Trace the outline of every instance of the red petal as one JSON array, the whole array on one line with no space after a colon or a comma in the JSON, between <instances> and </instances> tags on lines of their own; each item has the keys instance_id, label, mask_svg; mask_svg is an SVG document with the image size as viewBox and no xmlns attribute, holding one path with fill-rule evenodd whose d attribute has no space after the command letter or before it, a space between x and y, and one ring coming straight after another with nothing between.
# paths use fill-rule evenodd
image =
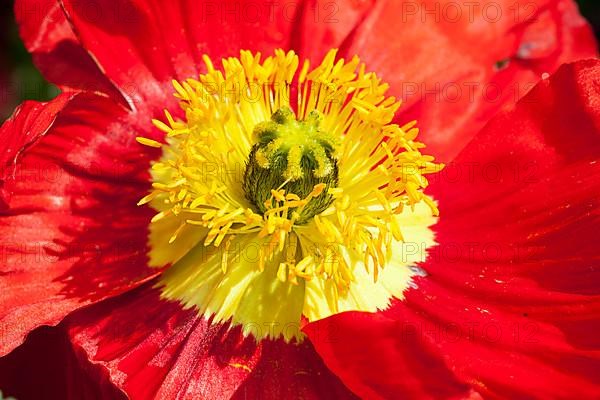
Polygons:
<instances>
[{"instance_id":1,"label":"red petal","mask_svg":"<svg viewBox=\"0 0 600 400\"><path fill-rule=\"evenodd\" d=\"M600 223L600 163L600 61L592 60L562 67L550 80L542 82L511 111L500 114L475 138L434 184L434 195L439 201L441 217L436 228L440 245L433 250L424 266L429 275L417 281L418 288L407 292L406 299L381 314L349 313L332 317L329 321L309 325L307 332L328 366L356 393L367 398L388 397L393 393L415 398L446 398L461 392L492 398L597 398L600 393L600 342L597 333L600 329L600 254L596 239ZM335 341L322 340L324 334L336 334Z\"/></svg>"},{"instance_id":2,"label":"red petal","mask_svg":"<svg viewBox=\"0 0 600 400\"><path fill-rule=\"evenodd\" d=\"M295 19L293 12L287 4L267 1L245 1L232 3L224 1L198 3L193 0L180 0L167 3L154 0L100 0L92 4L73 0L64 0L65 8L77 34L84 46L93 56L111 81L115 83L134 108L143 100L154 99L163 99L161 109L167 106L172 91L171 79L184 79L198 75L199 69L203 69L202 54L208 54L217 64L222 57L238 55L240 49L260 50L264 55L279 47L287 48ZM293 13L287 17L281 17L284 12Z\"/></svg>"},{"instance_id":3,"label":"red petal","mask_svg":"<svg viewBox=\"0 0 600 400\"><path fill-rule=\"evenodd\" d=\"M15 171L17 160L21 153L39 138L45 134L53 123L57 115L74 96L67 94L63 94L48 103L43 103L32 101L28 101L24 103L16 109L12 117L7 120L0 128L0 142L2 146L0 154L0 205L5 202L5 197L7 194L3 188L6 181L14 179Z\"/></svg>"},{"instance_id":4,"label":"red petal","mask_svg":"<svg viewBox=\"0 0 600 400\"><path fill-rule=\"evenodd\" d=\"M32 55L34 62L48 80L63 89L76 89L103 92L114 96L120 100L120 96L113 86L102 73L88 53L83 48L74 34L58 1L54 0L15 0L15 14L25 46Z\"/></svg>"},{"instance_id":5,"label":"red petal","mask_svg":"<svg viewBox=\"0 0 600 400\"><path fill-rule=\"evenodd\" d=\"M164 398L265 399L301 398L306 399L334 398L352 400L353 396L325 367L308 342L301 345L286 344L281 341L264 341L257 345L253 338L243 339L238 330L229 331L227 326L210 324L193 310L183 310L178 303L161 300L159 290L146 286L74 314L65 321L74 344L81 347L92 362L106 366L114 383L132 399Z\"/></svg>"},{"instance_id":6,"label":"red petal","mask_svg":"<svg viewBox=\"0 0 600 400\"><path fill-rule=\"evenodd\" d=\"M10 396L19 399L73 400L90 399L124 399L122 392L118 391L108 380L106 372L95 366L90 365L86 368L82 368L65 332L56 328L42 327L32 332L23 345L7 356L0 358L0 387L4 396Z\"/></svg>"},{"instance_id":7,"label":"red petal","mask_svg":"<svg viewBox=\"0 0 600 400\"><path fill-rule=\"evenodd\" d=\"M149 209L136 207L136 202L148 191L148 172L150 156L134 139L132 132L144 133L142 128L128 125L124 109L108 98L82 94L75 96L58 114L56 109L66 101L64 95L45 106L28 102L0 129L0 138L13 138L6 143L6 162L17 163L9 170L11 179L4 182L7 204L0 214L0 247L2 254L0 273L0 354L5 354L21 343L25 335L32 329L43 324L55 324L73 310L137 286L140 282L157 273L147 267L147 226L152 213ZM18 153L24 154L15 162Z\"/></svg>"},{"instance_id":8,"label":"red petal","mask_svg":"<svg viewBox=\"0 0 600 400\"><path fill-rule=\"evenodd\" d=\"M443 161L450 161L502 106L513 103L536 84L544 72L553 73L562 63L597 56L597 48L591 29L578 13L573 0L540 0L536 1L492 0L481 2L431 1L425 2L386 0L377 3L357 31L347 53L360 55L370 69L381 75L392 87L391 93L405 100L398 117L403 122L417 119L422 133L420 139L428 145L428 151ZM500 61L508 61L508 70L495 66Z\"/></svg>"},{"instance_id":9,"label":"red petal","mask_svg":"<svg viewBox=\"0 0 600 400\"><path fill-rule=\"evenodd\" d=\"M402 323L378 314L372 314L351 312L341 314L307 325L305 330L318 353L322 356L327 366L351 389L363 399L437 399L462 398L469 390L468 385L460 382L449 370L439 355L436 345L408 329L403 329Z\"/></svg>"},{"instance_id":10,"label":"red petal","mask_svg":"<svg viewBox=\"0 0 600 400\"><path fill-rule=\"evenodd\" d=\"M295 5L299 10L297 19L300 23L300 28L291 35L291 47L298 50L300 57L310 59L314 63L319 63L328 51L335 48L340 49L340 53L344 53L348 45L352 42L354 32L371 10L376 0L354 0L341 3L333 1L325 2L317 0L307 0L301 8L301 3L288 2L286 7L290 8Z\"/></svg>"}]
</instances>

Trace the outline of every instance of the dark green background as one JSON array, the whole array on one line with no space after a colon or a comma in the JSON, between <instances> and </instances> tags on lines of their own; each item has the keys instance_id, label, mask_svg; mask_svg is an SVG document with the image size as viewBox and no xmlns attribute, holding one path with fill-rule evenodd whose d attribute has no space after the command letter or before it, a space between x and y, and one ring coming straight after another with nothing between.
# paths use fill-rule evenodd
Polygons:
<instances>
[{"instance_id":1,"label":"dark green background","mask_svg":"<svg viewBox=\"0 0 600 400\"><path fill-rule=\"evenodd\" d=\"M4 5L0 11L0 121L4 120L12 111L16 105L25 99L48 100L57 94L57 89L45 81L31 63L31 59L24 48L19 38L17 29L14 23L14 17L12 13L12 1L8 1L8 4ZM581 11L594 27L597 35L600 39L600 0L579 0Z\"/></svg>"}]
</instances>

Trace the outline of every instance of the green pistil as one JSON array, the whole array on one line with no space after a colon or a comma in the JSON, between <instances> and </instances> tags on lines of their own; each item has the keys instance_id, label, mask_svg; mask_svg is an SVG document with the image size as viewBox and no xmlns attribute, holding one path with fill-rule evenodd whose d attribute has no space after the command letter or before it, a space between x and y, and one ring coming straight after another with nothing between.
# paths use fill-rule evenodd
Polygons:
<instances>
[{"instance_id":1,"label":"green pistil","mask_svg":"<svg viewBox=\"0 0 600 400\"><path fill-rule=\"evenodd\" d=\"M304 121L298 121L290 108L282 108L273 114L270 121L259 123L254 130L256 142L250 153L244 177L244 189L247 197L255 206L259 212L264 213L267 209L265 202L271 198L271 190L282 187L286 193L292 193L304 199L311 192L316 184L323 183L327 185L323 193L309 202L303 209L297 222L303 223L313 216L325 210L333 201L327 190L338 185L338 169L334 155L337 142L334 136L320 130L321 114L317 111L312 111Z\"/></svg>"}]
</instances>

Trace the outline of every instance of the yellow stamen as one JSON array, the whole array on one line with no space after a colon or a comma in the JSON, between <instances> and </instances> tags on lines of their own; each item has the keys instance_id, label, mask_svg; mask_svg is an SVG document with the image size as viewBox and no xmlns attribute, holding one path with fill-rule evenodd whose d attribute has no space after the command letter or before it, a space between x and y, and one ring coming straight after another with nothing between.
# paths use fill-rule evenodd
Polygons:
<instances>
[{"instance_id":1,"label":"yellow stamen","mask_svg":"<svg viewBox=\"0 0 600 400\"><path fill-rule=\"evenodd\" d=\"M268 58L242 50L240 57L223 59L219 69L207 55L202 57L208 73L172 85L186 119L177 121L166 111L164 121L153 120L154 127L165 133L165 144L143 137L136 138L143 145L162 149L163 157L152 166L153 190L138 203L151 205L157 212L150 227L151 258L159 266L172 264L162 278L163 296L197 308L201 313L214 316L214 321L230 321L259 337L278 336L300 339L298 332L288 334L284 325L299 322L302 314L312 321L345 310L375 311L386 306L392 296L401 297L412 276L409 266L424 259L425 249L434 243L430 228L439 212L435 201L422 191L429 185L425 175L436 173L443 167L421 151L424 145L415 141L418 131L414 121L401 126L391 123L401 102L385 95L388 87L357 58L336 61L336 50L329 51L320 65L311 70L310 61L301 62L295 53L278 50ZM256 323L276 322L280 325L259 334L251 325ZM261 180L262 173L280 174L271 183ZM400 254L418 245L424 248L417 254ZM261 169L248 180L248 165ZM247 195L254 190L262 189L263 197Z\"/></svg>"}]
</instances>

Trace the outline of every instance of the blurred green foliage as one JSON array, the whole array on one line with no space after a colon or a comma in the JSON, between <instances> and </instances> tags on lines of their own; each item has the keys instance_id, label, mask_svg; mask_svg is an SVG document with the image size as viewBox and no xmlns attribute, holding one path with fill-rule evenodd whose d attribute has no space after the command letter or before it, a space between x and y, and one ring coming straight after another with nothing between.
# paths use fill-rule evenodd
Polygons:
<instances>
[{"instance_id":1,"label":"blurred green foliage","mask_svg":"<svg viewBox=\"0 0 600 400\"><path fill-rule=\"evenodd\" d=\"M24 100L30 99L41 100L49 100L58 94L58 89L46 81L32 63L31 58L21 42L12 11L12 6L3 5L0 12L0 122L11 114L15 106Z\"/></svg>"},{"instance_id":2,"label":"blurred green foliage","mask_svg":"<svg viewBox=\"0 0 600 400\"><path fill-rule=\"evenodd\" d=\"M12 111L16 105L26 99L45 100L51 99L58 93L58 89L44 80L44 79L33 65L30 57L20 40L12 11L12 1L8 1L8 4L2 6L0 12L0 121L4 120ZM582 14L587 18L594 27L600 40L600 0L578 0Z\"/></svg>"},{"instance_id":3,"label":"blurred green foliage","mask_svg":"<svg viewBox=\"0 0 600 400\"><path fill-rule=\"evenodd\" d=\"M581 13L585 16L595 29L596 35L600 40L600 0L576 0L579 5Z\"/></svg>"}]
</instances>

